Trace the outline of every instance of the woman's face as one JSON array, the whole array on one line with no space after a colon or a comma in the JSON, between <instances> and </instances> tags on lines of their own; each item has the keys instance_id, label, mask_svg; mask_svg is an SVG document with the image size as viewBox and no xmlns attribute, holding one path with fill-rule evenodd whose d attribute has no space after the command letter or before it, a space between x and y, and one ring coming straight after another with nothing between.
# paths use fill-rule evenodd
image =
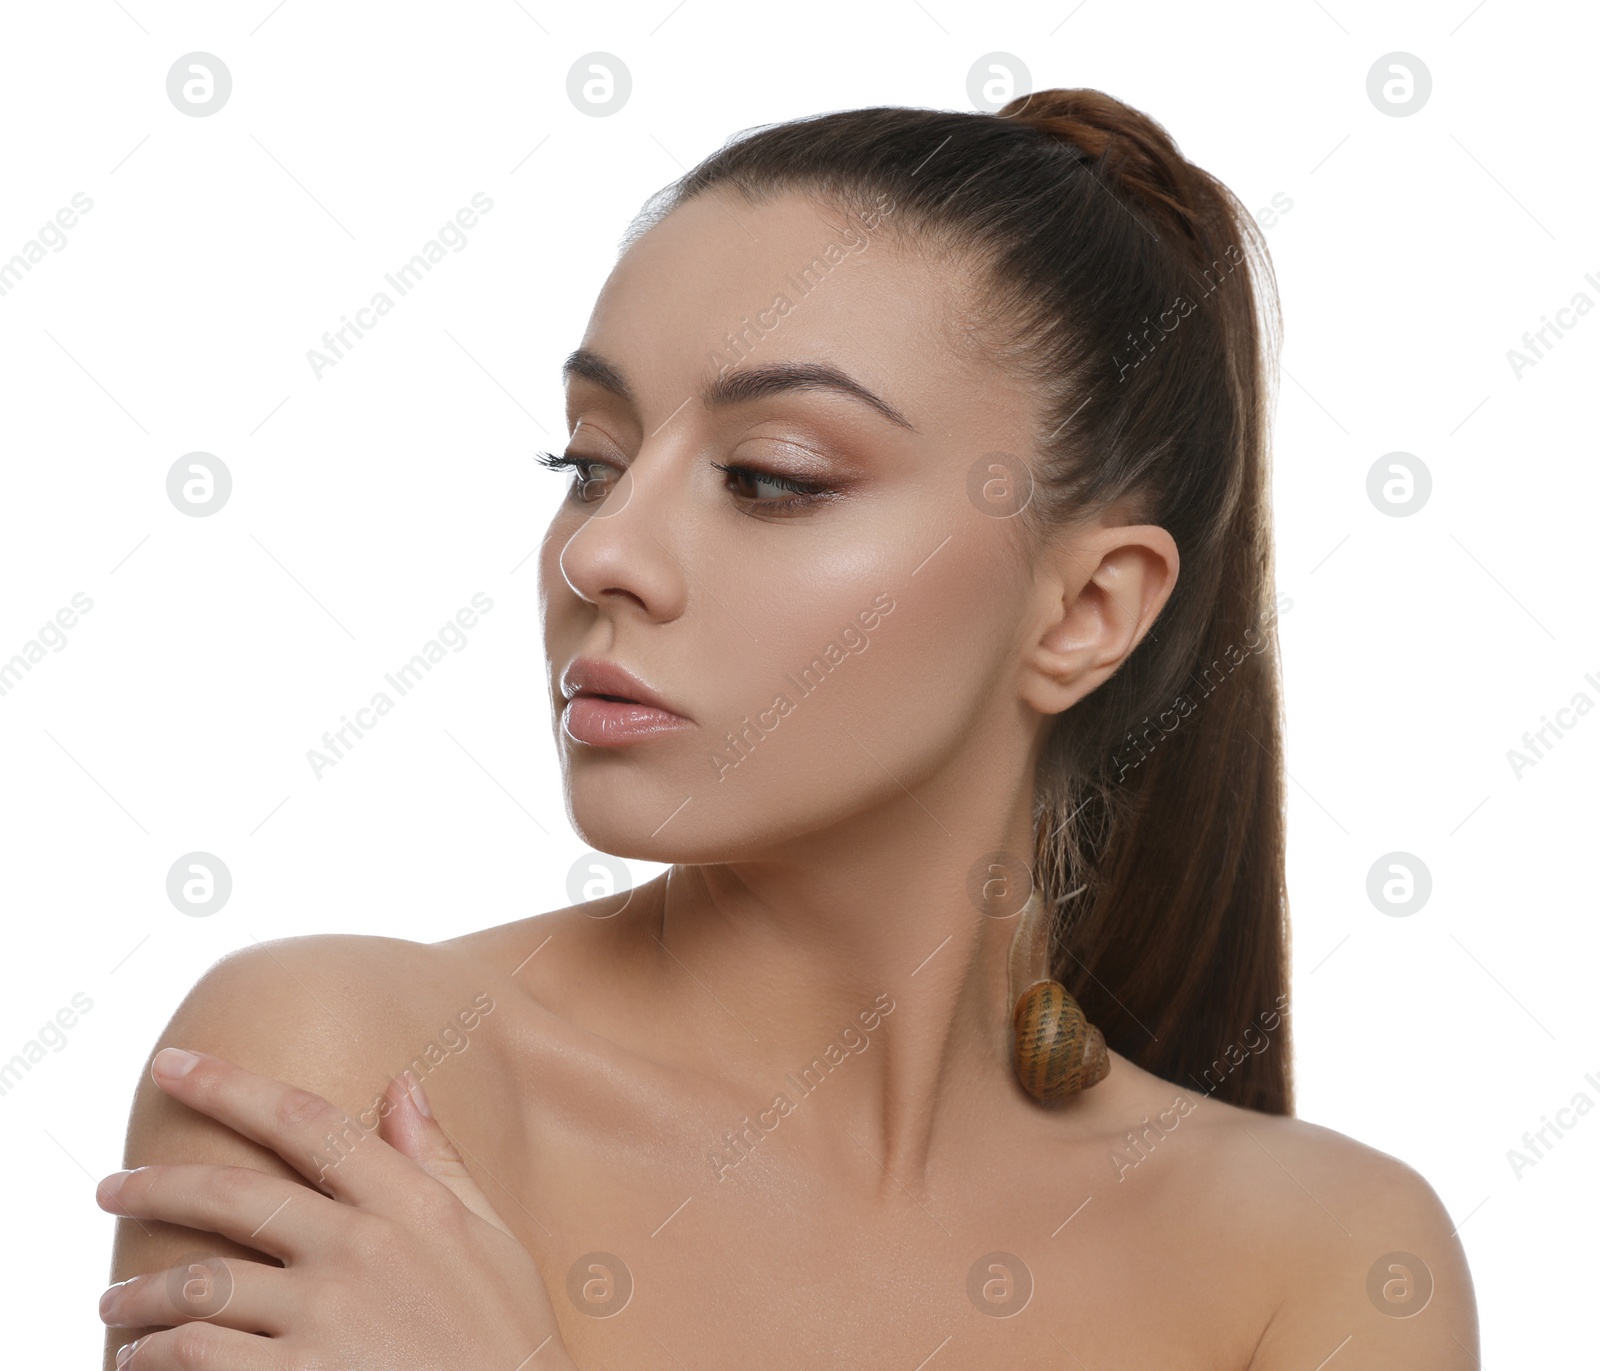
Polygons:
<instances>
[{"instance_id":1,"label":"woman's face","mask_svg":"<svg viewBox=\"0 0 1600 1371\"><path fill-rule=\"evenodd\" d=\"M881 202L878 227L791 194L755 209L726 191L684 202L627 250L602 289L581 346L588 362L568 371L568 450L589 480L559 508L540 556L541 596L556 726L573 825L595 848L659 862L736 861L888 805L913 807L907 795L952 769L969 784L975 767L1015 774L1038 722L1018 700L1018 662L1043 605L1015 509L1012 481L1033 440L1034 401L971 342L953 270L891 249L885 230L894 206ZM617 747L578 741L563 725L562 674L578 656L615 662L636 674L688 723ZM882 404L828 385L746 384L766 368L832 368ZM799 495L767 477L803 485Z\"/></svg>"}]
</instances>

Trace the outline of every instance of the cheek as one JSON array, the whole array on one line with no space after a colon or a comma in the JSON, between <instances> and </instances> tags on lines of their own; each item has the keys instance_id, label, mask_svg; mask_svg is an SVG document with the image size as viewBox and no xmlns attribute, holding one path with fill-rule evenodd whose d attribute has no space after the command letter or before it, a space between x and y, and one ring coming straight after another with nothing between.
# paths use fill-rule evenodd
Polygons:
<instances>
[{"instance_id":1,"label":"cheek","mask_svg":"<svg viewBox=\"0 0 1600 1371\"><path fill-rule=\"evenodd\" d=\"M704 742L722 758L695 789L697 809L731 827L766 821L777 832L820 827L916 787L952 757L1002 706L995 679L1004 666L1009 605L998 605L972 549L962 552L953 541L912 575L916 561L892 555L862 560L834 580L811 580L789 603L770 610L758 642L728 656L734 664L717 726L707 728Z\"/></svg>"}]
</instances>

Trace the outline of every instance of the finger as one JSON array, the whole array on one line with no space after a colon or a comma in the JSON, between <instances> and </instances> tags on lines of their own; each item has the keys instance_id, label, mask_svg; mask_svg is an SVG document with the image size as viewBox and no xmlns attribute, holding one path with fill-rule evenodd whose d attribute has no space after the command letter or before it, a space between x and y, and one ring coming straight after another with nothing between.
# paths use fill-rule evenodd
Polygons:
<instances>
[{"instance_id":1,"label":"finger","mask_svg":"<svg viewBox=\"0 0 1600 1371\"><path fill-rule=\"evenodd\" d=\"M220 1235L248 1247L285 1260L301 1255L327 1236L338 1217L337 1202L302 1184L248 1168L205 1164L150 1165L107 1177L96 1191L97 1204L109 1212L138 1219L152 1219Z\"/></svg>"},{"instance_id":2,"label":"finger","mask_svg":"<svg viewBox=\"0 0 1600 1371\"><path fill-rule=\"evenodd\" d=\"M458 1148L434 1118L420 1081L410 1070L391 1080L385 1095L392 1107L381 1115L380 1132L385 1141L398 1152L412 1160L426 1173L445 1186L469 1210L509 1236L514 1236L470 1173Z\"/></svg>"},{"instance_id":3,"label":"finger","mask_svg":"<svg viewBox=\"0 0 1600 1371\"><path fill-rule=\"evenodd\" d=\"M119 1353L118 1371L288 1371L286 1358L277 1354L273 1339L199 1322L150 1334L140 1338Z\"/></svg>"},{"instance_id":4,"label":"finger","mask_svg":"<svg viewBox=\"0 0 1600 1371\"><path fill-rule=\"evenodd\" d=\"M300 1173L344 1202L377 1207L383 1196L403 1184L412 1166L379 1139L367 1137L372 1131L318 1094L246 1070L218 1056L163 1048L152 1061L152 1078L167 1094L271 1150Z\"/></svg>"},{"instance_id":5,"label":"finger","mask_svg":"<svg viewBox=\"0 0 1600 1371\"><path fill-rule=\"evenodd\" d=\"M101 1298L99 1311L103 1324L118 1328L168 1327L204 1320L218 1326L247 1332L273 1334L285 1332L292 1310L287 1284L288 1276L281 1268L213 1255L196 1255L192 1260L170 1268L133 1277L109 1288Z\"/></svg>"}]
</instances>

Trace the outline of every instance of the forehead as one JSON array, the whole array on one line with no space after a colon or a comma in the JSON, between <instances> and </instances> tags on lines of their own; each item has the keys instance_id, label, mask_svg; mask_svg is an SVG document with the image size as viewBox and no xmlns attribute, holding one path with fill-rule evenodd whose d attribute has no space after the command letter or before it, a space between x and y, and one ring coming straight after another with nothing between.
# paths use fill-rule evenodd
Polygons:
<instances>
[{"instance_id":1,"label":"forehead","mask_svg":"<svg viewBox=\"0 0 1600 1371\"><path fill-rule=\"evenodd\" d=\"M977 285L974 267L948 259L938 260L898 242L886 228L894 207L878 223L793 192L753 206L728 186L683 202L633 243L618 261L598 297L583 343L618 362L648 408L653 398L696 393L707 378L745 362L826 361L845 367L891 401L917 425L951 426L952 395L969 389L994 394L996 367L970 334L971 312L963 302Z\"/></svg>"}]
</instances>

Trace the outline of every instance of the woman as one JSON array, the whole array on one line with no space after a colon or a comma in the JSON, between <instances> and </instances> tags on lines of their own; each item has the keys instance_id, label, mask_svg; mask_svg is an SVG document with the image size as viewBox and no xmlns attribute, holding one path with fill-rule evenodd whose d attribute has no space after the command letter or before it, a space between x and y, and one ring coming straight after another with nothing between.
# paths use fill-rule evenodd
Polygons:
<instances>
[{"instance_id":1,"label":"woman","mask_svg":"<svg viewBox=\"0 0 1600 1371\"><path fill-rule=\"evenodd\" d=\"M1268 504L1267 421L1276 318L1269 264L1248 214L1144 115L1096 91L1051 90L989 115L873 108L796 121L734 140L646 207L567 366L570 488L540 555L545 641L571 820L594 849L672 865L645 886L433 945L339 936L287 940L238 953L207 973L171 1021L160 1051L134 1102L125 1174L98 1192L121 1222L105 1319L129 1369L800 1366L930 1367L1465 1368L1477 1365L1471 1281L1449 1217L1424 1179L1395 1159L1293 1117L1288 1057L1281 763ZM1054 1030L1069 1061L1037 1056Z\"/></svg>"}]
</instances>

